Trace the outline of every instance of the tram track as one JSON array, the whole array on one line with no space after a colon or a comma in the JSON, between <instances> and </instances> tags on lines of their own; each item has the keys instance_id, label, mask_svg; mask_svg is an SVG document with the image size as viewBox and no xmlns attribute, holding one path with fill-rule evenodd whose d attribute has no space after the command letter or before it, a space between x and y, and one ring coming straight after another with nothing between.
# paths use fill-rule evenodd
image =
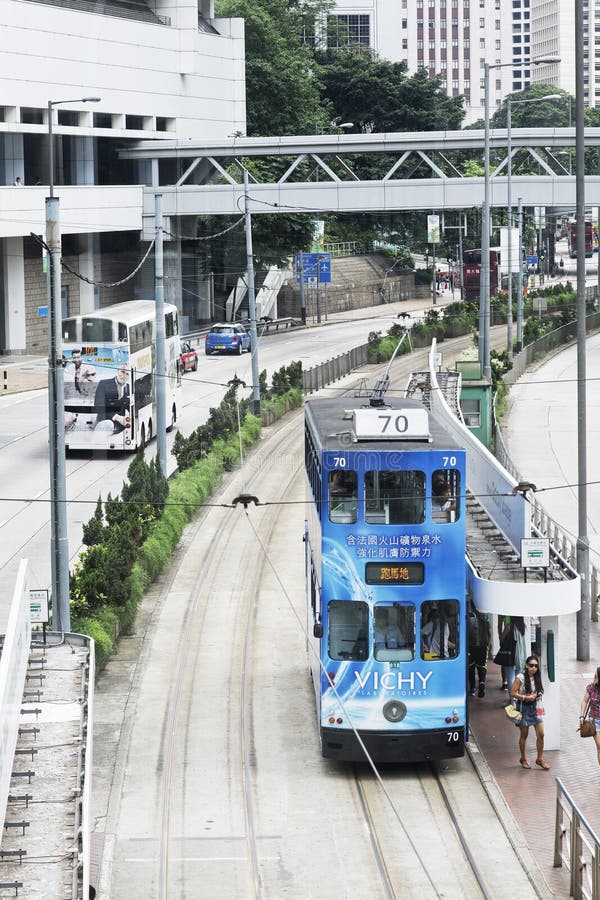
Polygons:
<instances>
[{"instance_id":1,"label":"tram track","mask_svg":"<svg viewBox=\"0 0 600 900\"><path fill-rule=\"evenodd\" d=\"M355 766L354 780L385 898L391 900L403 900L415 897L485 899L503 896L502 874L476 861L481 849L471 845L473 824L465 820L463 793L467 784L472 792L478 786L477 775L470 761L466 759L452 761L450 776L440 771L441 764L423 764L383 770L386 797L372 772L365 767ZM392 822L401 827L390 832ZM485 813L485 799L480 811ZM399 855L399 844L403 849Z\"/></svg>"},{"instance_id":2,"label":"tram track","mask_svg":"<svg viewBox=\"0 0 600 900\"><path fill-rule=\"evenodd\" d=\"M245 566L245 576L253 569L250 579L251 587L240 591L234 617L240 626L234 641L235 646L243 649L241 654L232 653L231 664L233 671L239 659L239 672L230 671L227 680L234 690L237 681L240 700L239 735L242 806L246 824L245 836L248 852L249 884L253 885L253 896L260 900L262 893L255 824L255 804L252 782L253 755L251 682L252 678L252 657L253 601L262 577L265 563L262 554L257 553L255 560ZM170 870L174 773L181 748L177 742L184 738L189 709L185 697L187 680L193 677L199 655L198 646L186 641L180 654L168 706L168 723L163 751L164 766L161 787L161 809L159 895L160 900L169 900L172 896ZM240 507L210 511L220 519L212 527L217 534L228 535L203 557L193 585L182 628L183 633L205 633L206 616L210 614L208 598L216 592L224 565L230 571L230 546L240 527L240 516L244 515ZM267 542L281 508L273 505L265 510L265 519L260 526L263 539ZM272 452L276 454L289 443L289 421L273 443ZM260 466L244 480L243 490L253 490L262 478L264 468ZM203 516L194 526L192 544L207 523ZM284 491L294 477L293 473L284 477ZM178 579L175 573L166 589L171 590Z\"/></svg>"},{"instance_id":3,"label":"tram track","mask_svg":"<svg viewBox=\"0 0 600 900\"><path fill-rule=\"evenodd\" d=\"M305 633L297 623L304 620L304 578L301 542L304 515L300 413L274 427L210 504L229 503L242 491L254 493L263 504L291 500L290 505L208 508L188 527L173 564L161 580L153 627L138 676L140 687L151 678L154 683L134 705L140 712L119 752L122 761L147 754L134 783L115 782L114 801L123 808L110 816L115 839L109 868L114 876L101 897L129 895L130 900L182 900L186 897L267 900L369 896L372 900L411 897L509 897L503 890L486 895L468 866L465 845L477 863L488 847L493 811L467 758L450 762L452 782L443 786L452 807L461 806L460 827L470 815L486 840L468 832L462 845L431 773L423 767L386 767L384 783L402 817L402 825L366 766L359 790L351 768L320 757L312 686L307 671ZM496 885L505 877L507 852L505 848L494 857ZM433 868L434 887L419 868L419 855ZM418 852L413 852L402 828L414 841ZM141 720L151 711L152 718L143 730ZM499 824L493 845L500 843L502 829ZM251 519L260 542L243 517Z\"/></svg>"}]
</instances>

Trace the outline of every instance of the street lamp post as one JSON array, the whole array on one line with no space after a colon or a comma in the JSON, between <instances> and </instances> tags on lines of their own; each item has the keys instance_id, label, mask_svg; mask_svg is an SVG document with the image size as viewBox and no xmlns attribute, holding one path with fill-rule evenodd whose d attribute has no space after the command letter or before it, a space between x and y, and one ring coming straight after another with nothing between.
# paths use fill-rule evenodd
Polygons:
<instances>
[{"instance_id":1,"label":"street lamp post","mask_svg":"<svg viewBox=\"0 0 600 900\"><path fill-rule=\"evenodd\" d=\"M51 578L53 629L63 633L70 630L69 577L69 563L66 512L65 436L64 427L64 378L62 352L61 313L61 247L59 199L54 196L54 160L52 123L53 107L65 103L98 102L99 98L86 97L74 100L48 101L48 112L49 197L45 200L46 242L49 257L47 282L48 298L49 332L48 380L50 474L51 523Z\"/></svg>"},{"instance_id":2,"label":"street lamp post","mask_svg":"<svg viewBox=\"0 0 600 900\"><path fill-rule=\"evenodd\" d=\"M491 378L490 349L490 313L491 309L490 290L490 211L491 207L490 198L490 149L489 76L490 70L512 66L514 63L499 63L491 64L484 61L484 199L482 213L481 263L479 324L480 338L480 348L479 357L484 378ZM555 56L537 57L530 62L534 65L557 63L561 59Z\"/></svg>"},{"instance_id":3,"label":"street lamp post","mask_svg":"<svg viewBox=\"0 0 600 900\"><path fill-rule=\"evenodd\" d=\"M589 540L587 532L587 464L586 383L586 315L585 250L585 139L584 116L585 92L584 69L584 15L582 3L575 3L575 100L576 227L577 315L576 341L577 349L577 403L578 507L577 567L581 580L581 607L577 614L576 654L578 660L588 661L590 657L590 595L589 572Z\"/></svg>"},{"instance_id":4,"label":"street lamp post","mask_svg":"<svg viewBox=\"0 0 600 900\"><path fill-rule=\"evenodd\" d=\"M513 100L507 97L507 196L508 218L508 245L507 249L508 281L507 330L507 346L508 358L512 360L513 352L513 312L512 308L513 296L512 245L512 226L513 222L512 207L512 106L516 104L534 103L546 100L561 100L563 95L555 94L549 94L544 96L520 100ZM521 296L521 304L517 303L517 334L519 343L519 334L522 329L522 322L519 330L519 313L522 318L522 287L517 297ZM519 254L519 279L522 280L522 258Z\"/></svg>"}]
</instances>

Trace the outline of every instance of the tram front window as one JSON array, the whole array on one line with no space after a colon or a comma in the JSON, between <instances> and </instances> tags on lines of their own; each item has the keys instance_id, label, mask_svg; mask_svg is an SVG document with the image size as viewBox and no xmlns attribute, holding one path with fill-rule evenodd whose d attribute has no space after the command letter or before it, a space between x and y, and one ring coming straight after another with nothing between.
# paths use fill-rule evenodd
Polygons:
<instances>
[{"instance_id":1,"label":"tram front window","mask_svg":"<svg viewBox=\"0 0 600 900\"><path fill-rule=\"evenodd\" d=\"M370 471L365 473L365 518L368 523L377 524L421 524L425 517L425 475L422 471L401 470L399 471Z\"/></svg>"},{"instance_id":2,"label":"tram front window","mask_svg":"<svg viewBox=\"0 0 600 900\"><path fill-rule=\"evenodd\" d=\"M421 657L426 660L437 660L446 658L455 658L459 652L459 603L455 600L443 600L439 601L427 601L422 604L421 611Z\"/></svg>"},{"instance_id":3,"label":"tram front window","mask_svg":"<svg viewBox=\"0 0 600 900\"><path fill-rule=\"evenodd\" d=\"M361 601L336 601L329 602L328 609L328 654L331 659L344 660L365 660L368 655L369 611L367 604Z\"/></svg>"},{"instance_id":4,"label":"tram front window","mask_svg":"<svg viewBox=\"0 0 600 900\"><path fill-rule=\"evenodd\" d=\"M411 661L414 657L415 631L415 607L411 605L402 605L397 604L378 604L374 610L374 658L381 661Z\"/></svg>"},{"instance_id":5,"label":"tram front window","mask_svg":"<svg viewBox=\"0 0 600 900\"><path fill-rule=\"evenodd\" d=\"M329 517L331 522L343 524L351 524L357 522L357 473L353 471L337 469L329 472Z\"/></svg>"}]
</instances>

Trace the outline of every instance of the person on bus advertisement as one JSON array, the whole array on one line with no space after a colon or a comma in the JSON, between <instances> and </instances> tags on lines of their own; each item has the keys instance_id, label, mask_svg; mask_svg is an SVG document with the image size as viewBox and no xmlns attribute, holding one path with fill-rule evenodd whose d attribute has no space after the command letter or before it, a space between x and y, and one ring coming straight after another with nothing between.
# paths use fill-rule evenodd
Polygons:
<instances>
[{"instance_id":1,"label":"person on bus advertisement","mask_svg":"<svg viewBox=\"0 0 600 900\"><path fill-rule=\"evenodd\" d=\"M64 374L65 400L76 400L83 403L89 402L91 404L98 383L96 369L91 365L83 361L82 350L77 348L72 348L70 358L66 357Z\"/></svg>"},{"instance_id":2,"label":"person on bus advertisement","mask_svg":"<svg viewBox=\"0 0 600 900\"><path fill-rule=\"evenodd\" d=\"M98 383L94 403L97 414L96 428L104 422L112 423L113 431L117 433L123 431L126 423L126 418L130 411L131 394L130 389L130 368L126 363L118 368L114 377L109 379L103 379Z\"/></svg>"}]
</instances>

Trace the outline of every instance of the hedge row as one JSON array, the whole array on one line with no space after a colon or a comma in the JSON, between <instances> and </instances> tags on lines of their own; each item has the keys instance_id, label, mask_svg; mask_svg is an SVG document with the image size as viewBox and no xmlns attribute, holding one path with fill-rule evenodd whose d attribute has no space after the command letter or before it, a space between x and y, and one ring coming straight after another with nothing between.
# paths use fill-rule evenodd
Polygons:
<instances>
[{"instance_id":1,"label":"hedge row","mask_svg":"<svg viewBox=\"0 0 600 900\"><path fill-rule=\"evenodd\" d=\"M244 453L260 438L261 419L245 411L239 433L237 427L237 402L234 391L228 393L220 406L212 410L202 434L203 439L212 429L213 437L209 448L195 433L187 440L201 455L190 464L190 452L186 456L188 465L167 482L164 497L160 503L160 486L157 482L158 459L146 464L140 451L128 470L129 483L125 483L119 499L108 498L104 504L99 500L94 516L84 528L84 541L87 545L71 575L72 630L89 635L96 643L97 668L99 672L113 651L120 634L132 633L140 601L144 594L168 563L187 525L218 486L223 474L240 463L240 442ZM270 389L261 408L267 409L271 420L279 418L285 411L302 404L302 391L297 387L290 387L289 369L293 372L292 382L301 379L301 367L298 362L274 375L279 390L286 388L284 395L277 395ZM227 434L223 437L214 436L218 425L222 426ZM235 433L230 428L233 405L235 416ZM183 438L179 443L180 453L185 446Z\"/></svg>"}]
</instances>

